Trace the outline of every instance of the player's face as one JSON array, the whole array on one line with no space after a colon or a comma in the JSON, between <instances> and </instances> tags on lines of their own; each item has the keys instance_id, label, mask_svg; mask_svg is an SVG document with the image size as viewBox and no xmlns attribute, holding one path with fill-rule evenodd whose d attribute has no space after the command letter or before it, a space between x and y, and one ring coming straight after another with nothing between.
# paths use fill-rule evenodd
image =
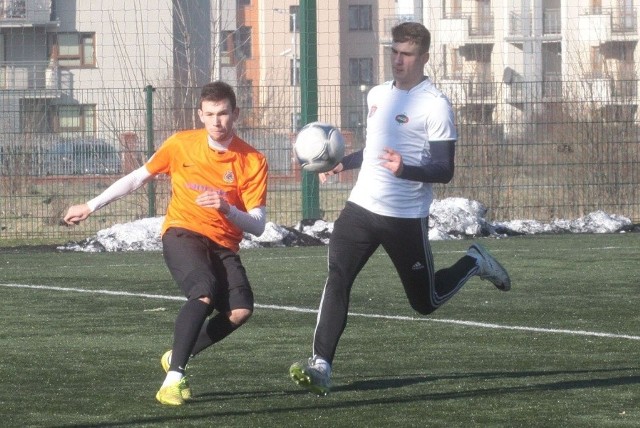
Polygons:
<instances>
[{"instance_id":1,"label":"player's face","mask_svg":"<svg viewBox=\"0 0 640 428\"><path fill-rule=\"evenodd\" d=\"M409 89L418 84L422 79L424 75L424 67L429 58L429 53L427 52L421 54L419 45L410 41L408 42L393 42L391 49L392 71L396 86L400 89Z\"/></svg>"},{"instance_id":2,"label":"player's face","mask_svg":"<svg viewBox=\"0 0 640 428\"><path fill-rule=\"evenodd\" d=\"M222 142L230 138L233 134L233 125L239 114L239 108L233 109L228 99L220 101L203 101L201 107L198 111L199 117L208 133L214 141Z\"/></svg>"}]
</instances>

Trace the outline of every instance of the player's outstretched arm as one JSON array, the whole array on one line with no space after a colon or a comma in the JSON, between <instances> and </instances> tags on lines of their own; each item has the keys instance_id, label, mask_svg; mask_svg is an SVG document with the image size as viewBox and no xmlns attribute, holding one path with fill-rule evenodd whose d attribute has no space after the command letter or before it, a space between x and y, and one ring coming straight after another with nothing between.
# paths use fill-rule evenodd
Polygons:
<instances>
[{"instance_id":1,"label":"player's outstretched arm","mask_svg":"<svg viewBox=\"0 0 640 428\"><path fill-rule=\"evenodd\" d=\"M119 179L106 189L99 195L86 203L72 206L68 210L62 221L69 225L77 224L81 221L86 219L90 214L108 204L134 191L153 178L153 174L149 173L144 165Z\"/></svg>"}]
</instances>

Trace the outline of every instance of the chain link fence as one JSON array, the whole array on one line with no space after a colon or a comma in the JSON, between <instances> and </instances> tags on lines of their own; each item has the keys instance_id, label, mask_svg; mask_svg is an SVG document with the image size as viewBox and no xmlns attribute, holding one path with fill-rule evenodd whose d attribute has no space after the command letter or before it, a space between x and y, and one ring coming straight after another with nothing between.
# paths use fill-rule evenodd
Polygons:
<instances>
[{"instance_id":1,"label":"chain link fence","mask_svg":"<svg viewBox=\"0 0 640 428\"><path fill-rule=\"evenodd\" d=\"M640 219L640 199L638 194L640 149L638 124L632 120L605 114L599 109L590 109L588 102L523 107L528 113L513 118L513 122L496 124L490 119L456 104L455 94L466 88L449 87L456 110L459 138L456 155L456 172L452 183L437 186L436 198L461 197L479 201L488 208L487 220L533 219L545 222L557 218L573 219L597 210L625 216L637 223ZM171 101L176 95L177 88L154 88L152 101L144 89L96 90L77 91L76 97L113 99L112 108L98 112L102 133L68 138L55 134L34 132L0 133L0 238L17 240L80 239L114 224L146 217L163 215L170 194L167 177L159 177L156 182L100 210L80 226L69 229L60 222L69 205L88 201L121 176L142 165L165 138L180 129L198 126L195 109L174 109ZM238 134L266 154L270 167L268 220L279 224L293 226L302 219L302 191L300 170L292 159L291 147L296 130L280 126L254 125L266 122L257 118L289 111L290 87L263 89L274 101L269 109L240 108L242 119L238 124ZM344 204L357 172L347 172L320 186L318 205L325 220L333 222ZM360 122L351 127L343 127L349 152L363 146L363 132ZM323 89L322 111L330 112L339 93L349 92L355 88L336 87ZM0 100L2 121L24 120L25 107L13 111L9 100ZM492 89L480 90L484 94L506 89L504 83L491 83ZM154 123L152 133L146 128L149 119ZM354 107L359 106L360 100L356 95L353 100Z\"/></svg>"}]
</instances>

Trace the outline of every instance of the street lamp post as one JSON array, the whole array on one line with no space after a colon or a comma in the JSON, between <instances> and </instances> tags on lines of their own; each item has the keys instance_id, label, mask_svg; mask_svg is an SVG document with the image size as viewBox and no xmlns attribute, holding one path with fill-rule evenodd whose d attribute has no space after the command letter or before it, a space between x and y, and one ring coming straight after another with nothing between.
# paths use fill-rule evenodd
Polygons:
<instances>
[{"instance_id":1,"label":"street lamp post","mask_svg":"<svg viewBox=\"0 0 640 428\"><path fill-rule=\"evenodd\" d=\"M359 88L362 95L362 111L361 128L363 145L366 138L366 125L368 113L367 108L366 97L367 89L367 85L361 84Z\"/></svg>"},{"instance_id":2,"label":"street lamp post","mask_svg":"<svg viewBox=\"0 0 640 428\"><path fill-rule=\"evenodd\" d=\"M292 20L291 52L292 58L292 71L291 82L293 87L292 90L292 105L291 124L292 132L297 132L297 116L298 104L297 99L298 97L297 93L298 79L298 66L297 43L296 31L297 25L297 13L292 13L280 8L274 8L273 10L277 13L290 16Z\"/></svg>"}]
</instances>

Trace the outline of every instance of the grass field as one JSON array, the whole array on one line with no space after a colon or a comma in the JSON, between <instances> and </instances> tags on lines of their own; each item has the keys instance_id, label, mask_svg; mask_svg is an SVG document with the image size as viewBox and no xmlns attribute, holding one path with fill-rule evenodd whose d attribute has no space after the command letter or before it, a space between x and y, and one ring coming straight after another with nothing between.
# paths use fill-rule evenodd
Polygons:
<instances>
[{"instance_id":1,"label":"grass field","mask_svg":"<svg viewBox=\"0 0 640 428\"><path fill-rule=\"evenodd\" d=\"M0 418L2 427L142 427L179 426L202 427L458 427L640 427L640 234L572 235L482 240L511 272L513 288L507 294L474 277L456 297L431 316L423 318L410 310L391 264L383 252L376 253L355 283L349 321L334 364L334 390L326 397L317 397L303 391L288 379L288 366L295 361L309 356L317 306L325 274L325 247L243 250L242 255L253 284L257 305L255 314L246 326L193 360L188 368L196 400L178 408L160 406L153 398L163 378L158 358L170 346L174 318L182 300L158 253L66 253L0 248L0 350ZM450 264L468 248L469 241L433 242L437 267Z\"/></svg>"}]
</instances>

